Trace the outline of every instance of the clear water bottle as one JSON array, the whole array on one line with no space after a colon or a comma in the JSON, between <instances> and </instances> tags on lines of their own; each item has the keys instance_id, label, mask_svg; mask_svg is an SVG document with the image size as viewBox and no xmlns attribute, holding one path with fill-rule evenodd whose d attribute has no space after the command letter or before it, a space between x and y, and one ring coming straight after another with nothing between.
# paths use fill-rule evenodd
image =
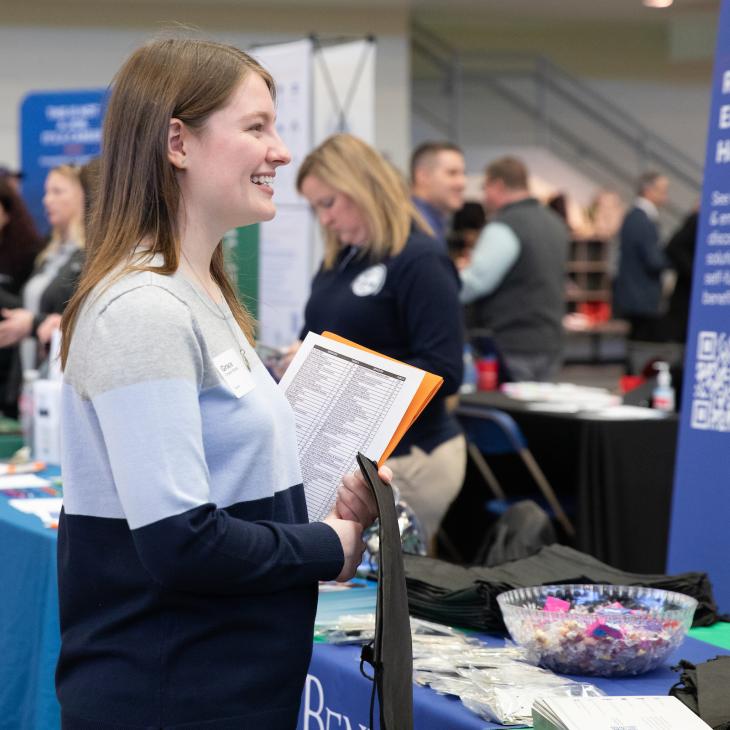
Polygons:
<instances>
[{"instance_id":1,"label":"clear water bottle","mask_svg":"<svg viewBox=\"0 0 730 730\"><path fill-rule=\"evenodd\" d=\"M463 353L463 379L460 388L460 393L471 393L475 392L477 383L477 375L475 362L473 352L470 344L465 343Z\"/></svg>"},{"instance_id":2,"label":"clear water bottle","mask_svg":"<svg viewBox=\"0 0 730 730\"><path fill-rule=\"evenodd\" d=\"M34 369L28 369L23 372L23 383L18 405L19 415L24 443L32 452L33 446L34 396L33 395L34 384L39 378L39 371Z\"/></svg>"}]
</instances>

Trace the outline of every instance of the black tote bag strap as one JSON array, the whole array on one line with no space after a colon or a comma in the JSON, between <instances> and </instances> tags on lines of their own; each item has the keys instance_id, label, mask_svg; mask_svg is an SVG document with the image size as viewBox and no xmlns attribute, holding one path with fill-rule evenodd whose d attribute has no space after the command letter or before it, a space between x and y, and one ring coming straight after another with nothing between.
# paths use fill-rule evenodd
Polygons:
<instances>
[{"instance_id":1,"label":"black tote bag strap","mask_svg":"<svg viewBox=\"0 0 730 730\"><path fill-rule=\"evenodd\" d=\"M413 730L412 650L409 613L399 527L392 488L379 478L377 464L358 452L357 459L360 470L375 496L379 518L379 550L375 637L373 643L363 648L362 660L372 665L380 712L380 730Z\"/></svg>"}]
</instances>

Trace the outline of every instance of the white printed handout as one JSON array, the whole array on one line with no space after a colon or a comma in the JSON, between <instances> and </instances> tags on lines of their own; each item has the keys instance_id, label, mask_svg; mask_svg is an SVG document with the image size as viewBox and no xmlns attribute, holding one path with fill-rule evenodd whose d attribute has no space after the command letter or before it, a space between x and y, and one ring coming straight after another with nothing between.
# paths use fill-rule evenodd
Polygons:
<instances>
[{"instance_id":1,"label":"white printed handout","mask_svg":"<svg viewBox=\"0 0 730 730\"><path fill-rule=\"evenodd\" d=\"M393 444L394 435L403 428L404 416L416 406L416 416L425 404L417 403L424 377L435 378L424 371L325 336L309 333L282 379L280 384L295 413L299 455L310 521L317 521L325 517L335 502L336 492L343 475L354 470L358 451L378 462ZM440 381L426 399L426 403L438 387Z\"/></svg>"},{"instance_id":2,"label":"white printed handout","mask_svg":"<svg viewBox=\"0 0 730 730\"><path fill-rule=\"evenodd\" d=\"M34 489L41 488L50 486L50 481L33 474L6 474L0 476L0 490Z\"/></svg>"},{"instance_id":3,"label":"white printed handout","mask_svg":"<svg viewBox=\"0 0 730 730\"><path fill-rule=\"evenodd\" d=\"M62 507L62 498L48 498L46 499L10 499L9 504L14 508L25 513L34 515L42 520L45 527L53 528L57 527Z\"/></svg>"},{"instance_id":4,"label":"white printed handout","mask_svg":"<svg viewBox=\"0 0 730 730\"><path fill-rule=\"evenodd\" d=\"M681 702L676 698L668 696L642 696L614 697L609 696L584 698L545 697L536 701L533 707L533 719L535 730L619 730L623 728L633 730L706 730L710 727Z\"/></svg>"}]
</instances>

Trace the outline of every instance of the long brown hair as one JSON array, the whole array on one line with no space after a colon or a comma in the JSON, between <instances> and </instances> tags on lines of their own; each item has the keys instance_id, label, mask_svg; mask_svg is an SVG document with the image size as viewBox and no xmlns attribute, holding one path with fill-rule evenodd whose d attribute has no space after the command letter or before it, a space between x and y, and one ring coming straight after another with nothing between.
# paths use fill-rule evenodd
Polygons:
<instances>
[{"instance_id":1,"label":"long brown hair","mask_svg":"<svg viewBox=\"0 0 730 730\"><path fill-rule=\"evenodd\" d=\"M194 130L201 130L210 114L223 107L238 84L252 71L264 80L273 96L275 89L272 77L259 63L238 48L216 42L187 38L165 38L152 41L136 50L117 73L104 121L98 189L87 240L87 264L77 290L66 308L62 323L62 362L65 367L73 332L81 307L97 285L112 273L145 270L170 275L178 269L180 248L177 218L182 197L172 164L167 160L167 138L170 119L175 117ZM212 256L210 274L219 287L237 322L250 341L253 336L252 319L239 300L225 270L223 250L220 242ZM143 241L150 242L149 258L140 263L133 260L134 249ZM153 268L149 262L155 254L162 254L163 266Z\"/></svg>"},{"instance_id":2,"label":"long brown hair","mask_svg":"<svg viewBox=\"0 0 730 730\"><path fill-rule=\"evenodd\" d=\"M370 235L368 242L363 247L363 253L367 252L372 260L379 261L399 253L405 245L413 223L431 236L433 231L417 210L410 197L406 182L399 172L373 148L362 140L352 135L343 133L330 136L305 158L297 174L297 188L300 192L304 179L311 175L327 185L351 198L366 220ZM324 268L329 269L333 267L340 250L340 243L335 233L324 229Z\"/></svg>"},{"instance_id":3,"label":"long brown hair","mask_svg":"<svg viewBox=\"0 0 730 730\"><path fill-rule=\"evenodd\" d=\"M32 217L21 197L6 177L0 177L0 205L7 215L8 221L0 230L0 272L14 279L8 287L14 294L18 287L25 283L31 273L34 260L43 247L43 241L37 230Z\"/></svg>"}]
</instances>

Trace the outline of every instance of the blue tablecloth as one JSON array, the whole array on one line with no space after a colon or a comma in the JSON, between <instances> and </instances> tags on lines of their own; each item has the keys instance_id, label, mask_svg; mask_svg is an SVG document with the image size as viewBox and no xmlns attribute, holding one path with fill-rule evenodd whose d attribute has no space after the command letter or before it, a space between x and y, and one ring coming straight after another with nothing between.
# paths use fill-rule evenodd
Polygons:
<instances>
[{"instance_id":1,"label":"blue tablecloth","mask_svg":"<svg viewBox=\"0 0 730 730\"><path fill-rule=\"evenodd\" d=\"M56 531L43 526L39 518L13 509L4 497L0 497L0 730L57 730L60 724L60 716L55 694L53 676L59 645L58 595L56 577Z\"/></svg>"},{"instance_id":2,"label":"blue tablecloth","mask_svg":"<svg viewBox=\"0 0 730 730\"><path fill-rule=\"evenodd\" d=\"M53 676L59 645L58 600L56 577L56 532L42 526L38 518L14 509L0 496L0 730L58 730L59 711L54 692ZM369 726L370 683L359 673L359 648L315 644L313 657L305 687L298 728L302 730L360 730ZM426 688L414 687L415 726L417 730L479 730L500 727L478 719L456 699L440 696ZM639 678L608 680L591 680L610 695L664 695L678 677L667 667ZM728 652L689 638L670 661L682 658L697 662ZM489 643L501 640L486 637Z\"/></svg>"},{"instance_id":3,"label":"blue tablecloth","mask_svg":"<svg viewBox=\"0 0 730 730\"><path fill-rule=\"evenodd\" d=\"M299 717L298 730L363 730L369 726L369 710L371 683L361 676L359 668L360 647L315 644ZM688 638L664 667L639 677L610 679L573 677L595 684L607 694L617 696L666 695L679 676L669 668L681 658L694 662L701 662L729 652L698 640ZM479 719L454 698L439 695L426 688L414 686L414 717L416 730L484 730L505 727ZM480 637L493 645L501 645L503 640L491 637Z\"/></svg>"}]
</instances>

